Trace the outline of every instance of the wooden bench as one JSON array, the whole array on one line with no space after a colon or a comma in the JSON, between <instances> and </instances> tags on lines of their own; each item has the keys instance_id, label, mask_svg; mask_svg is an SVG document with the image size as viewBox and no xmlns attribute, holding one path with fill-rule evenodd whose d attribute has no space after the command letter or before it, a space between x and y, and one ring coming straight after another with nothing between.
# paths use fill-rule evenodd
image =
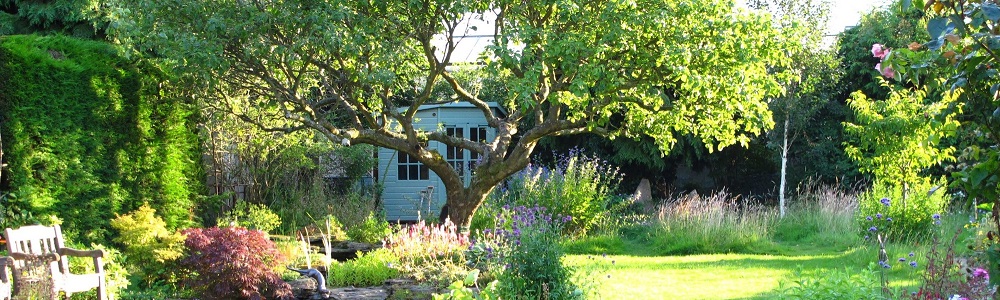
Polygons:
<instances>
[{"instance_id":1,"label":"wooden bench","mask_svg":"<svg viewBox=\"0 0 1000 300\"><path fill-rule=\"evenodd\" d=\"M65 247L61 230L58 225L50 227L34 225L14 229L6 228L7 248L10 258L10 267L13 277L13 293L16 298L28 296L39 299L56 299L62 291L67 299L74 293L87 291L97 288L98 299L107 299L105 276L102 260L105 253L101 250L78 250ZM87 274L70 274L68 256L89 257L93 259L95 273Z\"/></svg>"}]
</instances>

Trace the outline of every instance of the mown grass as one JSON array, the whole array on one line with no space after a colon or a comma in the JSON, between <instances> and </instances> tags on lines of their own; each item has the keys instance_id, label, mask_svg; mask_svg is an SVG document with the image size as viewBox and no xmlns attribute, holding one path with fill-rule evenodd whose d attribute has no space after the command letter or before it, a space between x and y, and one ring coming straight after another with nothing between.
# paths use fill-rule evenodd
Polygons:
<instances>
[{"instance_id":1,"label":"mown grass","mask_svg":"<svg viewBox=\"0 0 1000 300\"><path fill-rule=\"evenodd\" d=\"M878 244L863 238L856 219L857 204L852 195L831 189L808 192L813 198L803 198L782 218L765 208L739 207L728 197L716 195L707 199L682 199L667 203L674 207L660 207L650 218L600 234L576 238L565 242L566 263L576 268L578 273L600 291L603 299L782 299L782 287L806 278L821 279L830 272L839 270L854 274L878 261ZM887 243L886 250L893 268L886 270L891 287L913 290L919 284L925 256L930 247L930 239L920 238ZM937 231L938 236L949 237L969 220L962 214L952 214ZM896 259L907 256L913 251L920 266L913 268L904 263L896 263ZM684 201L701 201L697 203L684 203Z\"/></svg>"},{"instance_id":2,"label":"mown grass","mask_svg":"<svg viewBox=\"0 0 1000 300\"><path fill-rule=\"evenodd\" d=\"M778 289L782 283L788 284L800 278L795 277L795 270L800 269L803 276L817 277L835 269L859 270L876 260L877 250L872 247L861 246L842 251L819 245L782 245L779 252L801 252L801 254L708 254L671 256L578 254L568 255L565 261L576 269L579 274L587 274L604 299L782 299ZM898 264L887 272L893 279L890 286L911 288L917 284L915 272L919 270ZM910 248L892 245L887 250L891 256L906 255Z\"/></svg>"}]
</instances>

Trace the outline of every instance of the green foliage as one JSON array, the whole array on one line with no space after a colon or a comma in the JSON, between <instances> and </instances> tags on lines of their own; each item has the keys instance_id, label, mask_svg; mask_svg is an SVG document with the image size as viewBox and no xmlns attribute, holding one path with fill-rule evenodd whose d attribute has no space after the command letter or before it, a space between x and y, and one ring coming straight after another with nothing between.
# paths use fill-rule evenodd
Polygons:
<instances>
[{"instance_id":1,"label":"green foliage","mask_svg":"<svg viewBox=\"0 0 1000 300\"><path fill-rule=\"evenodd\" d=\"M268 233L272 232L276 228L281 224L281 220L279 216L272 211L268 206L257 203L251 203L244 201L240 201L222 218L218 221L221 225L226 226L233 224L249 229L258 230Z\"/></svg>"},{"instance_id":2,"label":"green foliage","mask_svg":"<svg viewBox=\"0 0 1000 300\"><path fill-rule=\"evenodd\" d=\"M809 276L803 276L803 271L801 265L796 269L794 277L799 278L791 283L783 282L780 291L781 299L824 300L839 300L843 299L860 300L893 299L883 293L880 281L880 274L873 262L865 269L858 271L847 268L834 270L830 272L826 272L824 276L816 278Z\"/></svg>"},{"instance_id":3,"label":"green foliage","mask_svg":"<svg viewBox=\"0 0 1000 300\"><path fill-rule=\"evenodd\" d=\"M1000 100L997 96L1000 81L995 68L1000 62L1000 58L996 55L999 45L995 42L998 34L993 30L1000 22L996 13L997 7L996 2L934 1L922 8L925 14L926 28L927 36L917 40L919 48L897 50L901 55L890 56L886 61L899 71L906 82L918 85L924 84L934 91L960 93L958 102L962 104L963 112L958 118L969 133L963 137L962 146L970 150L966 158L978 157L974 160L966 160L957 166L952 181L956 187L964 190L969 197L969 202L979 202L992 201L994 206L1000 205L997 195L1000 190L1000 184L995 176L987 175L1000 173L1000 166L997 162L1000 139ZM994 224L1000 224L1000 219L994 218Z\"/></svg>"},{"instance_id":4,"label":"green foliage","mask_svg":"<svg viewBox=\"0 0 1000 300\"><path fill-rule=\"evenodd\" d=\"M855 122L844 122L845 131L851 139L845 143L845 151L850 158L858 163L862 172L874 175L876 182L890 186L899 186L903 188L903 198L908 197L908 185L921 183L921 172L946 160L953 160L954 148L939 146L943 138L952 136L960 124L954 119L956 112L950 108L957 95L953 93L946 93L937 101L926 99L927 91L922 89L912 90L908 88L892 87L888 99L880 102L870 99L860 92L854 93L848 101L856 116Z\"/></svg>"},{"instance_id":5,"label":"green foliage","mask_svg":"<svg viewBox=\"0 0 1000 300\"><path fill-rule=\"evenodd\" d=\"M576 148L565 156L558 157L556 165L550 168L531 166L508 179L505 188L499 189L490 197L491 205L497 207L505 205L516 206L530 206L534 205L545 207L548 213L558 216L569 216L573 217L565 226L566 231L584 235L602 220L610 216L612 206L610 204L622 176L616 168L608 167L606 161L584 155ZM493 218L488 214L483 214L483 218Z\"/></svg>"},{"instance_id":6,"label":"green foliage","mask_svg":"<svg viewBox=\"0 0 1000 300\"><path fill-rule=\"evenodd\" d=\"M880 61L869 51L872 45L878 43L894 48L902 48L912 42L927 39L927 33L924 29L926 22L921 19L921 12L911 9L903 9L898 6L898 2L894 1L891 6L877 9L862 15L858 25L847 29L839 35L836 55L842 59L845 75L841 81L845 93L837 99L848 99L849 94L859 90L870 97L877 99L886 99L890 91L888 87L879 83L872 75L876 73L874 66ZM894 69L900 71L905 69Z\"/></svg>"},{"instance_id":7,"label":"green foliage","mask_svg":"<svg viewBox=\"0 0 1000 300\"><path fill-rule=\"evenodd\" d=\"M916 183L910 186L911 190L909 196L904 200L902 187L897 186L892 187L881 184L876 184L869 190L859 196L859 211L858 218L860 225L860 230L866 232L873 226L877 227L886 238L898 240L926 237L933 233L935 221L931 216L943 214L944 210L950 199L946 192L947 183L943 177L935 182L926 179L922 182ZM890 205L884 205L881 199L890 199ZM885 218L893 218L890 222L885 221ZM872 238L876 235L868 233ZM869 216L873 219L868 221ZM881 214L882 218L876 216Z\"/></svg>"},{"instance_id":8,"label":"green foliage","mask_svg":"<svg viewBox=\"0 0 1000 300\"><path fill-rule=\"evenodd\" d=\"M478 290L478 292L473 290L472 287L478 287L477 284L479 274L479 270L472 270L467 274L465 279L454 281L448 288L450 293L446 294L437 294L433 295L433 300L489 300L500 299L497 295L497 281L493 281L489 283L483 288Z\"/></svg>"},{"instance_id":9,"label":"green foliage","mask_svg":"<svg viewBox=\"0 0 1000 300\"><path fill-rule=\"evenodd\" d=\"M497 294L504 299L583 299L583 292L572 279L573 269L562 262L563 250L561 243L562 228L570 218L565 217L561 218L547 211L545 207L534 207L517 206L500 208L495 227L483 230L467 254L467 258L473 266L487 270L497 279Z\"/></svg>"},{"instance_id":10,"label":"green foliage","mask_svg":"<svg viewBox=\"0 0 1000 300\"><path fill-rule=\"evenodd\" d=\"M379 243L393 232L391 227L381 213L370 212L366 218L360 223L349 225L347 230L347 234L350 239L355 241L367 243Z\"/></svg>"},{"instance_id":11,"label":"green foliage","mask_svg":"<svg viewBox=\"0 0 1000 300\"><path fill-rule=\"evenodd\" d=\"M116 214L131 211L146 202L161 212L169 229L192 224L195 195L201 190L199 142L194 130L197 108L173 93L163 82L169 78L158 65L124 58L117 48L107 44L80 40L62 36L2 36L0 42L0 78L0 125L4 139L4 158L8 163L9 185L0 187L18 196L11 211L30 212L39 220L58 215L63 221L65 235L81 242L106 241L111 236L109 222ZM8 228L24 224L7 223Z\"/></svg>"},{"instance_id":12,"label":"green foliage","mask_svg":"<svg viewBox=\"0 0 1000 300\"><path fill-rule=\"evenodd\" d=\"M125 245L124 253L128 259L128 265L134 267L132 274L140 277L147 286L159 280L171 281L173 262L183 255L184 236L179 233L167 230L165 222L159 217L155 215L156 211L147 205L143 205L137 210L128 214L120 216L111 221L111 226L119 232L116 242Z\"/></svg>"},{"instance_id":13,"label":"green foliage","mask_svg":"<svg viewBox=\"0 0 1000 300\"><path fill-rule=\"evenodd\" d=\"M101 1L93 0L58 1L12 0L5 0L0 3L0 33L0 35L6 35L40 33L49 34L57 33L88 39L103 38L105 28L107 24L104 18L106 13L103 9Z\"/></svg>"},{"instance_id":14,"label":"green foliage","mask_svg":"<svg viewBox=\"0 0 1000 300\"><path fill-rule=\"evenodd\" d=\"M733 0L685 1L653 1L608 4L579 0L552 3L497 0L489 2L445 1L432 3L406 2L307 1L275 2L265 10L235 2L191 1L181 5L171 2L109 0L115 39L137 50L154 49L188 79L197 95L238 115L241 119L279 132L311 128L333 143L364 143L395 149L416 157L442 179L449 194L450 218L466 226L485 195L508 176L524 168L537 143L544 137L587 132L613 138L650 136L665 154L681 135L700 140L710 152L734 144L746 145L755 136L774 125L766 101L782 92L773 68L789 61L783 50L790 41L776 40L777 30L765 15L739 9ZM502 32L473 63L482 65L483 78L503 78L506 86L498 104L508 113L501 118L485 103L486 94L469 92L476 81L459 82L452 68L439 67L461 63L453 45L461 33L478 30L472 27L460 28L463 16L489 11L504 15L493 27ZM433 89L442 80L452 86L452 99L475 106L495 131L493 139L477 141L447 135L444 128L414 128L414 117L420 105L442 102ZM428 146L440 142L484 155L468 182ZM429 33L445 33L446 46L435 46L441 38ZM259 120L286 117L285 122L272 123ZM435 48L447 55L434 56Z\"/></svg>"},{"instance_id":15,"label":"green foliage","mask_svg":"<svg viewBox=\"0 0 1000 300\"><path fill-rule=\"evenodd\" d=\"M330 266L327 279L328 286L337 287L354 286L358 287L382 285L384 281L398 277L399 271L392 266L400 261L387 249L380 248L366 253L360 253L356 259L344 262L336 263Z\"/></svg>"},{"instance_id":16,"label":"green foliage","mask_svg":"<svg viewBox=\"0 0 1000 300\"><path fill-rule=\"evenodd\" d=\"M330 240L338 241L347 240L348 236L345 230L343 225L336 217L332 215L328 215L324 220L323 224L317 224L317 226L324 226L321 228L324 228L323 233L329 236Z\"/></svg>"}]
</instances>

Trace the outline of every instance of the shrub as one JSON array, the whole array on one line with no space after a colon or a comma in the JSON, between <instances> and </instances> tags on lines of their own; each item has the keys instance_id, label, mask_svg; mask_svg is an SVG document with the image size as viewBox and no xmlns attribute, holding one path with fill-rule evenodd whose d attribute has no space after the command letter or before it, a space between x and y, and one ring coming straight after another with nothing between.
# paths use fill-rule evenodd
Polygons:
<instances>
[{"instance_id":1,"label":"shrub","mask_svg":"<svg viewBox=\"0 0 1000 300\"><path fill-rule=\"evenodd\" d=\"M128 214L117 217L111 221L111 226L120 232L115 241L125 246L124 252L128 260L129 265L134 267L133 273L141 278L148 285L158 280L169 280L172 273L169 265L183 255L184 239L182 234L167 230L165 222L155 214L156 211L147 205L143 205L137 210Z\"/></svg>"},{"instance_id":2,"label":"shrub","mask_svg":"<svg viewBox=\"0 0 1000 300\"><path fill-rule=\"evenodd\" d=\"M389 235L392 231L391 227L381 214L376 214L373 212L369 212L368 216L360 223L350 226L346 233L351 240L367 243L379 243Z\"/></svg>"},{"instance_id":3,"label":"shrub","mask_svg":"<svg viewBox=\"0 0 1000 300\"><path fill-rule=\"evenodd\" d=\"M233 209L226 213L226 215L218 221L220 226L229 226L232 224L249 229L258 230L269 233L280 225L281 221L280 217L264 204L254 203L249 203L245 201L241 201L237 203Z\"/></svg>"},{"instance_id":4,"label":"shrub","mask_svg":"<svg viewBox=\"0 0 1000 300\"><path fill-rule=\"evenodd\" d=\"M273 270L282 264L283 259L278 252L274 243L267 239L263 232L237 227L217 228L198 228L183 230L186 237L187 256L180 261L182 268L188 273L187 283L194 291L203 297L213 299L291 299L291 288Z\"/></svg>"},{"instance_id":5,"label":"shrub","mask_svg":"<svg viewBox=\"0 0 1000 300\"><path fill-rule=\"evenodd\" d=\"M477 283L479 274L479 270L472 270L467 274L463 280L455 280L448 288L449 294L433 294L433 300L487 300L500 299L497 294L497 281L493 281L487 284L484 288L473 290L471 287L479 288Z\"/></svg>"},{"instance_id":6,"label":"shrub","mask_svg":"<svg viewBox=\"0 0 1000 300\"><path fill-rule=\"evenodd\" d=\"M621 179L617 169L608 167L606 161L584 155L577 150L571 150L568 155L560 156L556 165L552 168L532 165L507 180L504 188L496 189L493 198L500 205L525 206L534 205L545 207L549 213L555 215L572 216L572 220L563 228L569 232L585 234L607 213L613 193Z\"/></svg>"},{"instance_id":7,"label":"shrub","mask_svg":"<svg viewBox=\"0 0 1000 300\"><path fill-rule=\"evenodd\" d=\"M397 277L399 273L393 266L400 261L389 250L382 248L365 253L360 253L356 259L345 262L332 264L328 272L327 282L331 287L352 286L371 286L380 285L387 280Z\"/></svg>"},{"instance_id":8,"label":"shrub","mask_svg":"<svg viewBox=\"0 0 1000 300\"><path fill-rule=\"evenodd\" d=\"M862 231L866 231L874 224L871 222L880 222L879 216L893 219L880 227L883 236L891 240L923 237L931 234L935 221L932 216L942 213L948 201L945 191L946 184L942 178L935 187L928 179L920 184L915 184L910 187L906 200L903 200L903 192L901 187L891 188L881 184L877 184L870 190L860 195L858 220ZM883 204L883 199L889 200L889 205Z\"/></svg>"},{"instance_id":9,"label":"shrub","mask_svg":"<svg viewBox=\"0 0 1000 300\"><path fill-rule=\"evenodd\" d=\"M548 213L544 207L501 207L496 228L484 230L479 240L470 250L469 254L473 264L496 273L495 277L498 281L497 290L500 297L506 299L578 299L583 297L583 293L572 281L572 269L564 265L561 260L563 253L560 243L560 233L564 224L571 221L571 217L554 216Z\"/></svg>"},{"instance_id":10,"label":"shrub","mask_svg":"<svg viewBox=\"0 0 1000 300\"><path fill-rule=\"evenodd\" d=\"M386 241L386 248L399 258L398 270L407 275L419 281L434 279L448 285L466 273L464 252L469 248L469 236L458 231L456 225L447 219L445 224L435 225L429 225L422 221L412 225L402 227L395 233L389 236Z\"/></svg>"}]
</instances>

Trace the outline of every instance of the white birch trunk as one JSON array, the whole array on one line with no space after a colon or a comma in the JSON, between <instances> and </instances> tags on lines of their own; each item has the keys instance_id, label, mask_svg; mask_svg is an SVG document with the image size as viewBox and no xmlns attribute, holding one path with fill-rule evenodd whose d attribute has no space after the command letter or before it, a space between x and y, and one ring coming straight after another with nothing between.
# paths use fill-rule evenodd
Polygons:
<instances>
[{"instance_id":1,"label":"white birch trunk","mask_svg":"<svg viewBox=\"0 0 1000 300\"><path fill-rule=\"evenodd\" d=\"M788 147L788 133L789 121L787 113L784 122L784 126L782 140L783 143L781 151L781 168L780 172L779 195L779 209L781 218L785 217L786 205L786 201L785 196L787 164Z\"/></svg>"}]
</instances>

